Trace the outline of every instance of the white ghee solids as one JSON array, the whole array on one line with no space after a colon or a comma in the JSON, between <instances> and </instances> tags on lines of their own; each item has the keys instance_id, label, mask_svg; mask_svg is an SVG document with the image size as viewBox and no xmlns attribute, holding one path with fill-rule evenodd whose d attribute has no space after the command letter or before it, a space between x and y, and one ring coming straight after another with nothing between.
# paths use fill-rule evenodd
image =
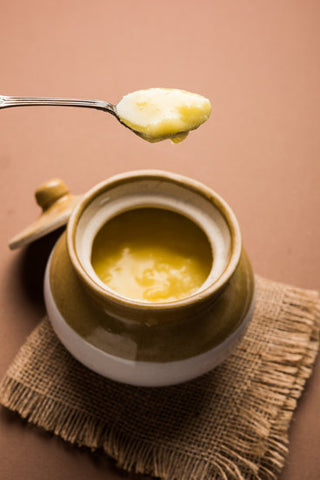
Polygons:
<instances>
[{"instance_id":1,"label":"white ghee solids","mask_svg":"<svg viewBox=\"0 0 320 480\"><path fill-rule=\"evenodd\" d=\"M170 138L172 142L177 143L183 140L188 135L189 131L197 128L209 118L211 111L211 104L209 100L201 95L178 89L160 88L152 88L133 92L124 96L116 106L116 112L122 123L134 130L140 136L146 140L151 142L155 142Z\"/></svg>"}]
</instances>

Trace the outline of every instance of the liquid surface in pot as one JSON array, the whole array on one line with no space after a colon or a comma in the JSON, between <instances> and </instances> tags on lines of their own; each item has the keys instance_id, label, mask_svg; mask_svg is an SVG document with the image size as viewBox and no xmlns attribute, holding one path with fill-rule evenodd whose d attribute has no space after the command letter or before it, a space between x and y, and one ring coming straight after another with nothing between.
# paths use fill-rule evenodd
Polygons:
<instances>
[{"instance_id":1,"label":"liquid surface in pot","mask_svg":"<svg viewBox=\"0 0 320 480\"><path fill-rule=\"evenodd\" d=\"M210 244L204 232L192 221L180 214L168 210L156 208L141 208L122 213L110 220L98 232L92 245L91 263L98 277L111 289L123 296L142 301L159 303L164 302L171 302L191 295L199 289L209 275L212 266L213 258Z\"/></svg>"}]
</instances>

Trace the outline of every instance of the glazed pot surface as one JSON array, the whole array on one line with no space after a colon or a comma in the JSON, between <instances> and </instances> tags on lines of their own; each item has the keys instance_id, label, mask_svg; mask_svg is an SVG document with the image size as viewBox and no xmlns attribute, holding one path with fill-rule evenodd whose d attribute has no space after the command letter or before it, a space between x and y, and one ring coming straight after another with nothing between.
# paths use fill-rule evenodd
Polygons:
<instances>
[{"instance_id":1,"label":"glazed pot surface","mask_svg":"<svg viewBox=\"0 0 320 480\"><path fill-rule=\"evenodd\" d=\"M199 376L214 367L228 356L241 338L252 315L254 302L254 279L249 260L242 248L240 230L236 219L230 207L213 191L193 180L165 172L153 171L142 171L123 174L101 183L87 194L74 211L68 225L67 235L63 235L56 245L47 268L45 287L45 296L48 313L53 326L61 341L77 359L93 370L112 379L136 385L155 386L174 384ZM138 208L164 208L184 215L203 229L211 245L214 261L207 279L197 292L185 298L170 302L158 303L146 302L122 296L108 288L97 276L91 264L91 250L96 234L104 223L118 214Z\"/></svg>"}]
</instances>

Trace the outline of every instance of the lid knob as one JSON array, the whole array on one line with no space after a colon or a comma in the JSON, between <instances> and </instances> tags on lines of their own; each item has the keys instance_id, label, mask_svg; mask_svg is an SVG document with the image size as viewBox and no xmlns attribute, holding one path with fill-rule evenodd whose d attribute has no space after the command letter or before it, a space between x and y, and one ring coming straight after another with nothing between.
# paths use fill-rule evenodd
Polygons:
<instances>
[{"instance_id":1,"label":"lid knob","mask_svg":"<svg viewBox=\"0 0 320 480\"><path fill-rule=\"evenodd\" d=\"M54 178L42 184L37 188L35 192L35 196L37 204L41 207L43 211L47 210L49 208L57 201L70 193L68 188L62 180L58 178Z\"/></svg>"},{"instance_id":2,"label":"lid knob","mask_svg":"<svg viewBox=\"0 0 320 480\"><path fill-rule=\"evenodd\" d=\"M60 178L54 178L39 186L35 192L36 203L42 208L42 212L39 218L37 219L9 241L9 245L10 249L15 249L26 245L66 224L73 210L82 197L82 195L74 195L70 194L69 190L65 183Z\"/></svg>"}]
</instances>

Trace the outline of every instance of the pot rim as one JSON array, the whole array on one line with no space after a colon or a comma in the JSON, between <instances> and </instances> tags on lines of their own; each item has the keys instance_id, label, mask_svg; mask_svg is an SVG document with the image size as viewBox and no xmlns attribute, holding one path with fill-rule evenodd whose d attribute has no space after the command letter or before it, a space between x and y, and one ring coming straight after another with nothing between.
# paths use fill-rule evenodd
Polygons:
<instances>
[{"instance_id":1,"label":"pot rim","mask_svg":"<svg viewBox=\"0 0 320 480\"><path fill-rule=\"evenodd\" d=\"M211 298L220 291L233 275L239 263L242 249L242 242L240 228L235 215L230 207L220 195L205 185L198 181L182 175L166 171L154 169L144 169L140 170L129 171L115 175L99 183L88 191L72 212L67 227L67 248L73 267L85 285L99 297L126 307L147 310L163 311L180 309ZM200 195L215 205L223 216L230 232L231 240L230 255L227 264L220 277L203 289L191 295L175 301L158 303L152 302L145 302L125 297L110 289L105 289L91 277L83 266L76 251L76 232L78 223L83 213L95 199L109 188L133 181L151 179L164 180L188 189Z\"/></svg>"}]
</instances>

